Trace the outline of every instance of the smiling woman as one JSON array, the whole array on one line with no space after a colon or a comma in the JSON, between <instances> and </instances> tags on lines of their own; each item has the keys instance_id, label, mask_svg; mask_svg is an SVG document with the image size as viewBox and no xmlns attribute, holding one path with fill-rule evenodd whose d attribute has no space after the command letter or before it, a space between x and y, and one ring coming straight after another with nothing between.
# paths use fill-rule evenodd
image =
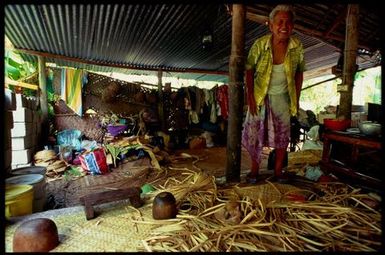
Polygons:
<instances>
[{"instance_id":1,"label":"smiling woman","mask_svg":"<svg viewBox=\"0 0 385 255\"><path fill-rule=\"evenodd\" d=\"M282 172L283 164L285 153L289 143L290 135L290 117L296 115L299 108L299 99L302 86L304 67L304 52L302 44L298 38L292 36L294 25L294 13L291 6L283 5L278 5L272 11L269 16L269 27L271 34L266 35L256 40L250 49L246 63L246 80L248 111L249 118L245 121L242 136L242 143L250 153L252 160L252 166L247 178L249 182L256 182L263 146L268 146L276 149L276 159L274 169L275 176L279 178L286 178ZM249 140L253 137L253 141Z\"/></svg>"}]
</instances>

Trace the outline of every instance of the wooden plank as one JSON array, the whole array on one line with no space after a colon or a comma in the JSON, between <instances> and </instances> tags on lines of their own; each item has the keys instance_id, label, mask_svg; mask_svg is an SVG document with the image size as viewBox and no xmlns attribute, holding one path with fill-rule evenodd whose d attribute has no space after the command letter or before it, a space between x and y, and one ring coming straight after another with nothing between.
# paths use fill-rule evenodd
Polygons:
<instances>
[{"instance_id":1,"label":"wooden plank","mask_svg":"<svg viewBox=\"0 0 385 255\"><path fill-rule=\"evenodd\" d=\"M360 137L355 137L352 135L347 135L333 132L333 133L326 132L323 134L323 138L326 139L330 140L344 142L342 143L353 144L351 145L366 147L376 149L381 149L381 142L378 138L378 140L372 138Z\"/></svg>"},{"instance_id":2,"label":"wooden plank","mask_svg":"<svg viewBox=\"0 0 385 255\"><path fill-rule=\"evenodd\" d=\"M48 110L48 101L46 85L46 65L45 58L40 56L38 58L39 86L40 90L39 98L40 102L40 107L42 114L41 134L41 138L38 142L37 146L42 147L40 146L45 145L48 140L49 132Z\"/></svg>"},{"instance_id":3,"label":"wooden plank","mask_svg":"<svg viewBox=\"0 0 385 255\"><path fill-rule=\"evenodd\" d=\"M109 202L117 201L126 199L130 199L130 203L136 208L138 208L143 205L143 201L140 198L141 189L137 187L131 187L131 188L112 190L96 193L92 193L81 197L80 200L83 204L85 208L86 219L89 220L95 218L95 214L94 210L93 205L96 205Z\"/></svg>"},{"instance_id":4,"label":"wooden plank","mask_svg":"<svg viewBox=\"0 0 385 255\"><path fill-rule=\"evenodd\" d=\"M38 85L29 84L24 82L12 80L6 77L5 80L5 84L6 84L22 87L34 90L38 90L39 89Z\"/></svg>"},{"instance_id":5,"label":"wooden plank","mask_svg":"<svg viewBox=\"0 0 385 255\"><path fill-rule=\"evenodd\" d=\"M326 173L333 172L342 174L346 176L349 176L354 179L359 180L367 184L372 186L377 189L381 189L382 188L382 184L381 180L352 170L352 169L345 167L337 165L334 163L320 161L320 166L322 171Z\"/></svg>"},{"instance_id":6,"label":"wooden plank","mask_svg":"<svg viewBox=\"0 0 385 255\"><path fill-rule=\"evenodd\" d=\"M39 72L39 76L40 100L40 105L42 112L42 119L44 123L48 118L48 102L47 98L46 79L46 74L45 65L46 63L44 58L42 57L38 57Z\"/></svg>"}]
</instances>

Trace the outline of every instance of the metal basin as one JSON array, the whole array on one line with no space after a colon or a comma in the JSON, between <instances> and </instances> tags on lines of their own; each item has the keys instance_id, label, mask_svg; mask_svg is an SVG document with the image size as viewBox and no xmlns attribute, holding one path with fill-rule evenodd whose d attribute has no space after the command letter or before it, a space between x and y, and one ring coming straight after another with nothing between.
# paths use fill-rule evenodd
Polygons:
<instances>
[{"instance_id":1,"label":"metal basin","mask_svg":"<svg viewBox=\"0 0 385 255\"><path fill-rule=\"evenodd\" d=\"M358 125L359 129L363 134L371 136L379 136L381 133L381 124L372 122L370 121L363 121L365 122L360 122Z\"/></svg>"}]
</instances>

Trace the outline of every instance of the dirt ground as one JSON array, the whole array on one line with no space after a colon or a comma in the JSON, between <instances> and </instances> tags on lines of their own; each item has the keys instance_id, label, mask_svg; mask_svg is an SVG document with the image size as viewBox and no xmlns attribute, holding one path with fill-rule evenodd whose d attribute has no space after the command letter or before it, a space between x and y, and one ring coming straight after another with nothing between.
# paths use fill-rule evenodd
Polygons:
<instances>
[{"instance_id":1,"label":"dirt ground","mask_svg":"<svg viewBox=\"0 0 385 255\"><path fill-rule=\"evenodd\" d=\"M156 180L156 173L151 167L150 158L144 158L122 164L105 175L88 175L71 180L61 179L48 182L46 187L47 197L46 210L70 207L80 205L80 197L91 192L104 191L114 188L132 187L137 186L139 187L146 183ZM198 168L213 175L219 179L225 177L226 153L226 147L214 147L197 150L186 149L186 150L175 151L175 154L186 153L194 157L192 159L182 160L170 164L170 166L175 167L194 169ZM241 182L244 182L244 176L249 172L250 166L250 159L247 151L242 150L241 157ZM261 173L267 169L267 161L269 150L263 151L263 160L261 166Z\"/></svg>"}]
</instances>

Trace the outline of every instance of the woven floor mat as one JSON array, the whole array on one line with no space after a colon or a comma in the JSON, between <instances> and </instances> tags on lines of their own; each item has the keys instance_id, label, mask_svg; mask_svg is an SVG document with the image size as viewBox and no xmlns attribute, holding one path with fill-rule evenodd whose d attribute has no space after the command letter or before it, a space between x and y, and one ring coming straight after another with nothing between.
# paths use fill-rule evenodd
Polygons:
<instances>
[{"instance_id":1,"label":"woven floor mat","mask_svg":"<svg viewBox=\"0 0 385 255\"><path fill-rule=\"evenodd\" d=\"M130 206L128 199L123 201L117 202L113 206L106 204L101 206L97 206L95 211L100 214L94 219L87 221L83 210L74 210L74 212L64 214L45 216L56 223L58 229L60 244L51 252L123 252L138 252L137 247L141 245L141 240L148 238L152 225L141 224L139 228L132 220L139 220L142 214L143 219L152 219L152 215L151 206L143 206L137 210ZM17 223L6 228L6 252L12 252L12 244L13 234L22 221ZM36 214L36 217L42 217L48 214Z\"/></svg>"}]
</instances>

